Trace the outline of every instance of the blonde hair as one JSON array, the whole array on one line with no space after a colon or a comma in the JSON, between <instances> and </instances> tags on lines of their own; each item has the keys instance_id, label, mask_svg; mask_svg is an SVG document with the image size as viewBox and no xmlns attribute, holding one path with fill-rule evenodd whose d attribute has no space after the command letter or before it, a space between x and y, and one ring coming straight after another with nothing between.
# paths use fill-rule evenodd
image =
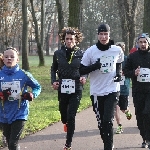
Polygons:
<instances>
[{"instance_id":1,"label":"blonde hair","mask_svg":"<svg viewBox=\"0 0 150 150\"><path fill-rule=\"evenodd\" d=\"M7 50L12 50L16 52L19 57L19 52L16 48L12 47L7 47L6 50L5 49L3 53Z\"/></svg>"}]
</instances>

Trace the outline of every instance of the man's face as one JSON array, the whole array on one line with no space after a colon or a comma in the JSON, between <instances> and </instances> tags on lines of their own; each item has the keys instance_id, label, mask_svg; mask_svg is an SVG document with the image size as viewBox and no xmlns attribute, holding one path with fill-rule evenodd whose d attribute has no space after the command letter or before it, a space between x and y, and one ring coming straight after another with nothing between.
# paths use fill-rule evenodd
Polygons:
<instances>
[{"instance_id":1,"label":"man's face","mask_svg":"<svg viewBox=\"0 0 150 150\"><path fill-rule=\"evenodd\" d=\"M4 50L3 60L4 64L8 67L10 68L13 67L18 63L19 59L17 54L16 51L9 49L5 51Z\"/></svg>"},{"instance_id":2,"label":"man's face","mask_svg":"<svg viewBox=\"0 0 150 150\"><path fill-rule=\"evenodd\" d=\"M100 32L98 35L98 40L99 40L101 44L105 45L109 43L109 38L110 40L109 34L110 36L109 32Z\"/></svg>"},{"instance_id":3,"label":"man's face","mask_svg":"<svg viewBox=\"0 0 150 150\"><path fill-rule=\"evenodd\" d=\"M76 45L75 36L76 35L66 34L65 39L66 46L67 48L71 48L75 46Z\"/></svg>"},{"instance_id":4,"label":"man's face","mask_svg":"<svg viewBox=\"0 0 150 150\"><path fill-rule=\"evenodd\" d=\"M149 45L147 40L145 39L147 38L140 38L138 41L138 47L142 50L147 50Z\"/></svg>"}]
</instances>

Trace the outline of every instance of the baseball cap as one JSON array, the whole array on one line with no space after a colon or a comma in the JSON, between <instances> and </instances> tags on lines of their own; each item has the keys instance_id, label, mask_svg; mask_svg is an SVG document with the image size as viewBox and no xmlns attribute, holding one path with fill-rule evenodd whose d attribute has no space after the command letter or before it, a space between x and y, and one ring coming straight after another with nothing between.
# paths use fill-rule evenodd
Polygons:
<instances>
[{"instance_id":1,"label":"baseball cap","mask_svg":"<svg viewBox=\"0 0 150 150\"><path fill-rule=\"evenodd\" d=\"M141 38L147 38L145 39L149 42L147 43L150 44L150 40L149 35L148 33L143 33L138 36L138 40Z\"/></svg>"}]
</instances>

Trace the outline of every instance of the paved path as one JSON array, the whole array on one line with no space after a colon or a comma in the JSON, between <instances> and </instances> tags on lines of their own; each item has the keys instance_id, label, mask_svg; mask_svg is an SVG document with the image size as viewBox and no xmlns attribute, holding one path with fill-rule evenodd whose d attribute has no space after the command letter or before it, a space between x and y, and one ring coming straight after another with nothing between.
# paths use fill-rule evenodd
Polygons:
<instances>
[{"instance_id":1,"label":"paved path","mask_svg":"<svg viewBox=\"0 0 150 150\"><path fill-rule=\"evenodd\" d=\"M97 123L94 112L93 112L91 107L77 114L76 119L76 128L73 140L72 145L73 150L103 150L103 143L101 139L99 134L99 130L97 128ZM59 122L35 134L29 136L19 141L21 148L21 150L63 150L63 147L65 143L65 138L66 134L63 131L63 126L61 122ZM122 112L122 123L124 128L124 132L123 133L118 135L116 133L114 136L114 143L115 147L114 150L143 150L143 148L140 148L142 141L140 134L139 136L139 131L136 124L136 121L134 113L134 108L132 100L132 98L130 98L130 108L133 113L133 117L130 121L126 119L125 115ZM114 121L114 125L115 131L117 126L116 121ZM7 148L2 149L7 150Z\"/></svg>"}]
</instances>

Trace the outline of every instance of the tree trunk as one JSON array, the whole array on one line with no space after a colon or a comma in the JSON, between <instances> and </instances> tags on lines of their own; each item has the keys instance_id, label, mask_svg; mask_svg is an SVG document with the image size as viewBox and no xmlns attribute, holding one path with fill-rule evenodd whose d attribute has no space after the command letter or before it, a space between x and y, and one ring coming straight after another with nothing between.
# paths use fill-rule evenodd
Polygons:
<instances>
[{"instance_id":1,"label":"tree trunk","mask_svg":"<svg viewBox=\"0 0 150 150\"><path fill-rule=\"evenodd\" d=\"M144 13L143 26L143 32L145 33L149 33L150 35L150 26L149 28L150 24L150 18L149 20L150 13L150 0L144 0Z\"/></svg>"},{"instance_id":2,"label":"tree trunk","mask_svg":"<svg viewBox=\"0 0 150 150\"><path fill-rule=\"evenodd\" d=\"M58 15L58 29L59 27L58 35L64 27L64 13L63 13L61 0L56 0L56 3ZM58 50L61 45L60 40L58 43Z\"/></svg>"},{"instance_id":3,"label":"tree trunk","mask_svg":"<svg viewBox=\"0 0 150 150\"><path fill-rule=\"evenodd\" d=\"M22 35L22 68L25 70L29 70L28 54L28 26L27 11L27 0L22 0L22 16L23 20Z\"/></svg>"},{"instance_id":4,"label":"tree trunk","mask_svg":"<svg viewBox=\"0 0 150 150\"><path fill-rule=\"evenodd\" d=\"M30 0L32 12L31 11L33 19L33 20L35 27L35 39L37 43L37 50L39 58L39 66L44 66L45 64L43 52L43 50L41 46L41 42L39 36L40 38L39 33L38 25L37 20L35 14L33 3L33 0ZM42 11L41 9L41 13L44 13Z\"/></svg>"},{"instance_id":5,"label":"tree trunk","mask_svg":"<svg viewBox=\"0 0 150 150\"><path fill-rule=\"evenodd\" d=\"M58 15L58 20L59 34L61 31L64 27L64 13L63 13L61 0L56 0L56 3Z\"/></svg>"},{"instance_id":6,"label":"tree trunk","mask_svg":"<svg viewBox=\"0 0 150 150\"><path fill-rule=\"evenodd\" d=\"M68 26L71 27L76 27L80 28L80 21L79 17L80 11L80 4L79 6L80 2L79 1L81 0L69 0L69 13Z\"/></svg>"},{"instance_id":7,"label":"tree trunk","mask_svg":"<svg viewBox=\"0 0 150 150\"><path fill-rule=\"evenodd\" d=\"M79 0L79 30L82 31L83 19L83 0Z\"/></svg>"},{"instance_id":8,"label":"tree trunk","mask_svg":"<svg viewBox=\"0 0 150 150\"><path fill-rule=\"evenodd\" d=\"M44 26L45 20L45 0L41 0L41 47L43 50L44 41L44 37L45 39L44 34L45 36L44 32L45 24Z\"/></svg>"},{"instance_id":9,"label":"tree trunk","mask_svg":"<svg viewBox=\"0 0 150 150\"><path fill-rule=\"evenodd\" d=\"M125 42L126 47L125 54L128 55L130 49L134 46L135 32L135 20L136 22L135 18L137 11L137 4L139 0L133 0L132 4L130 1L118 0L119 14L120 14L122 30L122 36L123 42Z\"/></svg>"}]
</instances>

